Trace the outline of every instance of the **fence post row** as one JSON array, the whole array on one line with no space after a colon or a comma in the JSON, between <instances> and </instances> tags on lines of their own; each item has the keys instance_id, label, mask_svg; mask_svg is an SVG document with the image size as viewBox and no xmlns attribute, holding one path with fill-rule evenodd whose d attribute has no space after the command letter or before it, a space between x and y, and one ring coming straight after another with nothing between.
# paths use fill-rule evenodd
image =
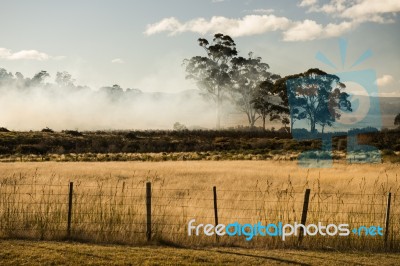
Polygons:
<instances>
[{"instance_id":1,"label":"fence post row","mask_svg":"<svg viewBox=\"0 0 400 266\"><path fill-rule=\"evenodd\" d=\"M301 224L305 226L306 225L307 215L308 210L310 193L310 189L306 189L304 197L304 200L302 213L301 220ZM304 236L304 229L301 227L300 229L298 243L300 245Z\"/></svg>"},{"instance_id":2,"label":"fence post row","mask_svg":"<svg viewBox=\"0 0 400 266\"><path fill-rule=\"evenodd\" d=\"M391 192L388 193L387 202L387 206L385 220L385 228L384 243L386 249L388 246L389 227L390 225L390 217L391 199Z\"/></svg>"},{"instance_id":3,"label":"fence post row","mask_svg":"<svg viewBox=\"0 0 400 266\"><path fill-rule=\"evenodd\" d=\"M151 182L147 182L146 185L146 208L147 220L146 233L147 241L151 241Z\"/></svg>"},{"instance_id":4,"label":"fence post row","mask_svg":"<svg viewBox=\"0 0 400 266\"><path fill-rule=\"evenodd\" d=\"M217 195L216 186L214 186L213 189L213 196L214 206L214 210L215 226L217 226L219 224L218 219L218 214L217 199ZM219 242L219 238L218 234L214 234L216 235L216 242Z\"/></svg>"},{"instance_id":5,"label":"fence post row","mask_svg":"<svg viewBox=\"0 0 400 266\"><path fill-rule=\"evenodd\" d=\"M147 241L151 241L152 234L152 230L151 225L152 225L151 212L151 182L147 182L146 185L146 235ZM389 192L387 196L387 202L385 220L384 245L385 248L388 248L388 244L390 221L391 197L391 192ZM68 213L67 228L67 238L70 239L71 235L72 207L73 207L73 182L69 182L69 187ZM310 189L306 189L304 196L304 200L301 219L301 224L305 226L306 225L310 194ZM217 186L213 186L213 196L214 210L215 226L219 225L218 216L217 193L216 187ZM298 243L300 245L303 239L304 235L304 230L301 226L300 229ZM219 237L216 233L216 241L219 242Z\"/></svg>"},{"instance_id":6,"label":"fence post row","mask_svg":"<svg viewBox=\"0 0 400 266\"><path fill-rule=\"evenodd\" d=\"M69 194L68 211L67 229L67 238L70 238L71 234L71 227L72 213L72 209L73 191L73 182L70 182L69 187Z\"/></svg>"}]
</instances>

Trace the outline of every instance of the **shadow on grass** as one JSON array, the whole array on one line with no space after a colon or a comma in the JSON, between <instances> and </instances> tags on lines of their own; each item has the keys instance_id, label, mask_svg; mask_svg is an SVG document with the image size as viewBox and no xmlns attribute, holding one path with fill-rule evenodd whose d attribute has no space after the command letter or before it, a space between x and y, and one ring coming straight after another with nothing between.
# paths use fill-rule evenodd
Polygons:
<instances>
[{"instance_id":1,"label":"shadow on grass","mask_svg":"<svg viewBox=\"0 0 400 266\"><path fill-rule=\"evenodd\" d=\"M312 264L303 263L292 260L285 259L276 257L268 256L264 256L251 254L247 254L243 253L230 251L216 250L205 250L204 248L204 251L220 253L220 254L224 254L240 256L250 257L259 259L272 260L276 262L285 263L296 265L300 265L305 266L310 265Z\"/></svg>"},{"instance_id":2,"label":"shadow on grass","mask_svg":"<svg viewBox=\"0 0 400 266\"><path fill-rule=\"evenodd\" d=\"M331 261L335 263L336 264L347 265L354 264L356 263L354 261L344 260L337 258L342 253L337 253L337 256L333 259L329 258L325 256L324 257L315 255L310 255L302 253L295 253L287 252L287 254L290 254L296 256L305 257L313 259L319 259L325 261ZM355 264L359 265L372 265L369 263L362 263L358 262ZM328 253L334 252L332 251L325 251Z\"/></svg>"}]
</instances>

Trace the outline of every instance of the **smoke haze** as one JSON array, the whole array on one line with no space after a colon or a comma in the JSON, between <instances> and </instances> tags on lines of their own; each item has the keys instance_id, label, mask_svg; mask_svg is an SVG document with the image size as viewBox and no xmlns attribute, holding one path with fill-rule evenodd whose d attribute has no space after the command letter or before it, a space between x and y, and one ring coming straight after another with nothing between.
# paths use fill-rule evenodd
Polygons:
<instances>
[{"instance_id":1,"label":"smoke haze","mask_svg":"<svg viewBox=\"0 0 400 266\"><path fill-rule=\"evenodd\" d=\"M118 86L110 87L103 87L97 90L86 87L77 86L70 84L62 87L58 84L44 83L33 85L35 79L24 79L22 83L15 79L4 80L4 74L0 84L0 126L13 130L27 131L32 130L40 130L46 127L59 131L65 129L90 130L98 130L119 129L123 130L134 129L172 129L174 123L179 122L190 128L196 127L213 128L215 124L215 107L213 103L205 100L197 90L190 90L174 93L145 93L136 89L123 89Z\"/></svg>"},{"instance_id":2,"label":"smoke haze","mask_svg":"<svg viewBox=\"0 0 400 266\"><path fill-rule=\"evenodd\" d=\"M189 90L171 93L155 92L143 92L138 89L123 89L117 85L100 88L96 90L85 86L74 85L74 81L68 73L64 72L52 83L46 83L47 72L41 71L32 78L24 78L21 73L12 74L0 67L0 127L18 131L40 130L47 127L57 131L68 129L83 131L100 130L173 129L174 123L178 122L190 129L214 129L216 120L216 107L214 103L206 99L201 95L199 90ZM237 111L230 102L224 101L221 124L223 128L235 127L248 125L245 115ZM400 112L399 98L380 97L383 127L393 127L394 116ZM273 127L278 128L282 127L281 123L268 121L267 128Z\"/></svg>"}]
</instances>

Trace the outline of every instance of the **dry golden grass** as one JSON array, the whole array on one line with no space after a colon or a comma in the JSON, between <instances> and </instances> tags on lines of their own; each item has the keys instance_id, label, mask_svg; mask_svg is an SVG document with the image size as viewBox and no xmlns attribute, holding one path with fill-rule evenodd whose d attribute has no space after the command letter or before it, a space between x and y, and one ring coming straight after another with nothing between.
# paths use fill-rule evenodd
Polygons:
<instances>
[{"instance_id":1,"label":"dry golden grass","mask_svg":"<svg viewBox=\"0 0 400 266\"><path fill-rule=\"evenodd\" d=\"M66 231L68 192L68 181L74 181L74 197L71 238L76 239L112 243L145 243L145 182L152 181L153 191L152 209L153 217L153 240L182 245L214 245L215 237L188 237L186 230L187 222L194 217L198 223L214 223L212 186L216 185L218 193L219 223L229 223L237 221L243 223L300 222L304 193L306 188L312 189L307 223L349 223L354 226L384 225L386 196L389 191L394 192L389 241L393 249L399 249L400 213L396 196L400 188L397 180L400 170L398 165L390 164L358 165L336 164L330 169L311 169L299 168L295 162L251 161L180 161L166 162L54 163L16 163L0 164L0 204L1 236L6 237L25 237L45 239L61 239L65 237ZM350 236L346 238L334 237L306 237L303 242L304 247L344 249L348 248L365 249L383 249L383 237ZM297 238L293 237L284 242L277 238L257 237L248 243L242 238L223 237L219 243L223 245L264 246L277 248L297 246Z\"/></svg>"},{"instance_id":2,"label":"dry golden grass","mask_svg":"<svg viewBox=\"0 0 400 266\"><path fill-rule=\"evenodd\" d=\"M365 178L368 189L372 189L374 182L378 177L381 181L388 181L390 186L396 186L396 176L400 175L400 164L334 164L332 168L320 169L310 169L298 167L296 162L282 161L180 161L172 162L167 162L100 162L96 163L76 162L61 163L53 162L27 163L8 163L0 164L0 177L2 178L21 175L29 179L35 176L38 182L47 181L52 176L66 183L70 181L81 181L87 184L95 183L99 180L109 181L134 179L143 181L150 180L155 176L159 179L165 179L164 186L170 188L205 188L209 189L214 185L228 189L253 189L257 182L269 181L277 185L284 185L290 175L294 186L303 187L306 181L313 183L320 179L320 183L323 188L330 191L353 192L355 188L349 187L348 183L359 184Z\"/></svg>"}]
</instances>

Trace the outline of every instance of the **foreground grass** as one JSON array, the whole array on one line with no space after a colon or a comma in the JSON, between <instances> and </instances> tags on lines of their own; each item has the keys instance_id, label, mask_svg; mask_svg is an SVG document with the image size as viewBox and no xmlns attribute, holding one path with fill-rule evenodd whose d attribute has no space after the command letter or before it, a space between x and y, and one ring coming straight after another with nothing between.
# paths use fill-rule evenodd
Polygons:
<instances>
[{"instance_id":1,"label":"foreground grass","mask_svg":"<svg viewBox=\"0 0 400 266\"><path fill-rule=\"evenodd\" d=\"M202 235L197 238L189 238L186 231L188 221L195 218L198 223L214 223L212 186L216 185L218 193L218 205L219 223L226 224L236 221L253 224L258 222L271 223L300 221L302 215L304 191L307 187L311 189L307 223L349 223L352 229L361 226L379 226L384 227L387 195L389 191L393 192L389 235L388 239L391 250L400 250L400 210L398 202L400 187L398 180L400 169L396 164L385 164L362 165L335 163L331 169L313 169L299 168L296 162L234 161L181 161L177 162L158 162L48 163L16 163L0 164L0 238L55 240L63 239L67 233L68 181L74 181L74 188L70 239L98 243L139 245L145 242L146 222L145 197L145 182L152 181L152 223L153 239L187 247L214 246L215 239ZM302 243L304 248L319 250L325 248L345 251L349 249L376 251L383 250L383 237L358 237L352 235L347 238L323 237L306 238ZM296 238L286 242L271 238L256 238L250 243L243 237L231 238L221 238L221 243L226 246L253 247L275 249L297 247Z\"/></svg>"},{"instance_id":2,"label":"foreground grass","mask_svg":"<svg viewBox=\"0 0 400 266\"><path fill-rule=\"evenodd\" d=\"M154 246L137 247L108 245L97 245L77 243L57 242L40 242L17 240L1 240L0 245L0 265L58 265L62 264L71 265L195 265L199 264L216 265L226 264L243 265L280 265L284 264L303 265L377 265L398 265L400 261L400 254L388 253L346 252L290 250L269 250L255 249L221 248L190 249Z\"/></svg>"}]
</instances>

